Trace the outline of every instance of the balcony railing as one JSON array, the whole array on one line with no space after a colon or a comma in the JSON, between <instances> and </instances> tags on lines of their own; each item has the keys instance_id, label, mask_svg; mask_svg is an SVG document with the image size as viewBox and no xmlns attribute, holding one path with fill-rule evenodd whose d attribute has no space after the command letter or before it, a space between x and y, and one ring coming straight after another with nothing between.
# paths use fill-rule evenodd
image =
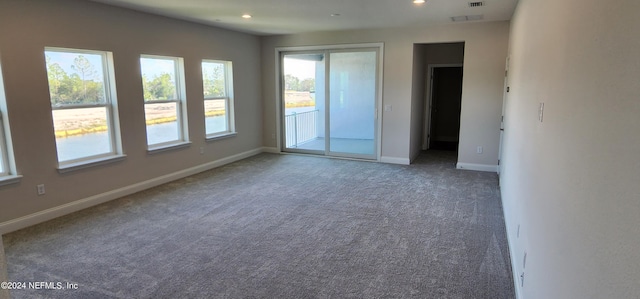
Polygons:
<instances>
[{"instance_id":1,"label":"balcony railing","mask_svg":"<svg viewBox=\"0 0 640 299\"><path fill-rule=\"evenodd\" d=\"M294 112L289 115L285 115L286 148L296 148L303 143L318 138L317 129L318 110L317 110L298 113Z\"/></svg>"}]
</instances>

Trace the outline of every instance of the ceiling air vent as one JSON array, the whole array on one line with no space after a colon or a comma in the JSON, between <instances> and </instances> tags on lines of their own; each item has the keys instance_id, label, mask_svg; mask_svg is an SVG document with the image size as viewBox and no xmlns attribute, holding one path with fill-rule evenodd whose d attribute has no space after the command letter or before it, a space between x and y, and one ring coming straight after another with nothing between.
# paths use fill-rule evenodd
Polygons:
<instances>
[{"instance_id":1,"label":"ceiling air vent","mask_svg":"<svg viewBox=\"0 0 640 299\"><path fill-rule=\"evenodd\" d=\"M476 7L480 7L485 6L485 2L483 1L479 1L481 2L469 2L469 7L473 8Z\"/></svg>"}]
</instances>

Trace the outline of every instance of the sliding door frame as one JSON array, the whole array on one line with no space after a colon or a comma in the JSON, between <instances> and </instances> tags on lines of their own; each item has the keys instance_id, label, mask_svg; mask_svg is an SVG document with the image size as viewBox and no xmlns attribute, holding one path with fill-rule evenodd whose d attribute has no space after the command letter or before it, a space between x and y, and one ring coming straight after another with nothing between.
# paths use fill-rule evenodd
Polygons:
<instances>
[{"instance_id":1,"label":"sliding door frame","mask_svg":"<svg viewBox=\"0 0 640 299\"><path fill-rule=\"evenodd\" d=\"M282 105L284 88L285 83L282 76L284 69L284 58L288 55L307 55L320 54L324 56L324 67L326 72L328 59L325 50L309 50L307 51L285 51L280 53L279 60L280 76L277 77L278 85L280 88L280 96L279 100L280 106L278 109L280 115L277 122L281 127L278 131L278 135L282 136L282 139L278 139L279 151L284 151L292 153L296 153L320 155L325 155L326 151L325 147L321 150L299 149L298 148L286 147L286 127L282 125L284 121L285 113L285 107ZM324 119L325 123L329 120L325 119L325 115L320 116ZM326 87L322 87L325 89L325 97L329 95L326 92ZM325 129L323 127L323 134ZM322 100L326 102L326 99Z\"/></svg>"},{"instance_id":2,"label":"sliding door frame","mask_svg":"<svg viewBox=\"0 0 640 299\"><path fill-rule=\"evenodd\" d=\"M375 161L380 161L381 154L382 122L382 113L380 107L382 107L383 74L384 54L384 43L364 43L362 44L328 45L289 47L279 47L275 49L275 79L276 134L277 152L281 152L285 149L284 144L284 133L283 118L284 114L283 95L283 83L282 76L284 68L283 59L284 55L291 54L318 53L322 52L328 54L332 52L367 51L376 51L377 55L376 78L376 92L374 122L375 138L376 142L374 151ZM336 157L362 159L367 159L372 160L368 157L355 155L342 155L338 153L330 153L329 149L325 148L324 155L331 157ZM329 60L325 58L325 76L329 76ZM326 127L327 131L329 127L329 119L325 117ZM325 89L330 88L326 84ZM328 147L328 141L325 146ZM326 109L327 113L330 109Z\"/></svg>"}]
</instances>

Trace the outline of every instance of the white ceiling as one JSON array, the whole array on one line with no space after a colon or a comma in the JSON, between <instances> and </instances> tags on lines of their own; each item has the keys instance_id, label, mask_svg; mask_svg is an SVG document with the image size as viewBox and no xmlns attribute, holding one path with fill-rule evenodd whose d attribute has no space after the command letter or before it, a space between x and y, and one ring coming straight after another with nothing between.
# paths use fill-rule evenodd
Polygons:
<instances>
[{"instance_id":1,"label":"white ceiling","mask_svg":"<svg viewBox=\"0 0 640 299\"><path fill-rule=\"evenodd\" d=\"M93 1L205 24L261 35L286 34L319 31L398 27L412 27L448 23L452 23L451 17L471 15L483 15L483 21L510 20L518 0L484 0L484 6L471 8L468 3L480 0L430 0L420 5L413 4L411 0L90 0ZM243 13L254 16L250 19L242 19ZM340 14L340 16L330 16L333 14Z\"/></svg>"}]
</instances>

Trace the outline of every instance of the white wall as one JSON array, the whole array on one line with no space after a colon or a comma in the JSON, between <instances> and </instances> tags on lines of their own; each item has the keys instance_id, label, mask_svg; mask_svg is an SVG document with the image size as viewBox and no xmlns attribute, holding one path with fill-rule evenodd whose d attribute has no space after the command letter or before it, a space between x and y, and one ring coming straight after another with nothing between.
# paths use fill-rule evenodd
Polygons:
<instances>
[{"instance_id":1,"label":"white wall","mask_svg":"<svg viewBox=\"0 0 640 299\"><path fill-rule=\"evenodd\" d=\"M421 150L422 129L424 121L425 97L426 88L425 83L426 74L425 51L426 45L414 45L413 54L412 90L411 99L411 118L410 151L410 157L411 161L417 158Z\"/></svg>"},{"instance_id":2,"label":"white wall","mask_svg":"<svg viewBox=\"0 0 640 299\"><path fill-rule=\"evenodd\" d=\"M0 224L17 218L68 204L72 202L184 170L247 151L262 148L262 103L260 95L260 41L258 37L103 5L87 1L63 0L52 1L42 0L1 0L0 5L0 58L2 62L7 103L16 162L19 174L24 176L21 183L0 187ZM44 46L101 50L113 52L120 119L124 152L127 156L124 161L63 174L56 172L57 161L44 55ZM193 143L190 147L152 155L147 154L145 127L139 60L141 53L183 57L185 62L186 89L190 136ZM205 143L202 80L200 65L202 59L233 60L237 137ZM46 184L45 196L36 196L36 184ZM200 155L200 147L204 147L204 154Z\"/></svg>"},{"instance_id":3,"label":"white wall","mask_svg":"<svg viewBox=\"0 0 640 299\"><path fill-rule=\"evenodd\" d=\"M384 112L382 122L382 156L395 161L403 161L408 163L411 157L411 143L412 109L421 107L412 107L413 48L415 43L465 42L466 48L462 103L462 117L460 143L459 162L483 165L496 165L498 157L499 129L502 101L502 90L504 78L504 63L507 53L509 22L488 22L482 23L453 24L424 28L367 30L362 30L262 37L262 71L264 107L263 113L264 121L263 133L265 146L276 147L276 140L271 136L277 132L275 81L275 52L277 47L308 46L384 42L383 105L392 105L392 111ZM476 154L476 146L483 146L485 150L481 155Z\"/></svg>"},{"instance_id":4,"label":"white wall","mask_svg":"<svg viewBox=\"0 0 640 299\"><path fill-rule=\"evenodd\" d=\"M522 298L638 298L640 291L640 59L637 52L640 47L640 2L632 0L597 1L593 0L520 0L511 28L509 85L511 89L506 102L504 150L503 154L504 170L501 176L502 195L515 274L525 273L524 286L519 290ZM545 108L543 122L538 122L538 108L541 101ZM522 266L525 250L527 254L526 268ZM520 225L520 237L516 236Z\"/></svg>"}]
</instances>

